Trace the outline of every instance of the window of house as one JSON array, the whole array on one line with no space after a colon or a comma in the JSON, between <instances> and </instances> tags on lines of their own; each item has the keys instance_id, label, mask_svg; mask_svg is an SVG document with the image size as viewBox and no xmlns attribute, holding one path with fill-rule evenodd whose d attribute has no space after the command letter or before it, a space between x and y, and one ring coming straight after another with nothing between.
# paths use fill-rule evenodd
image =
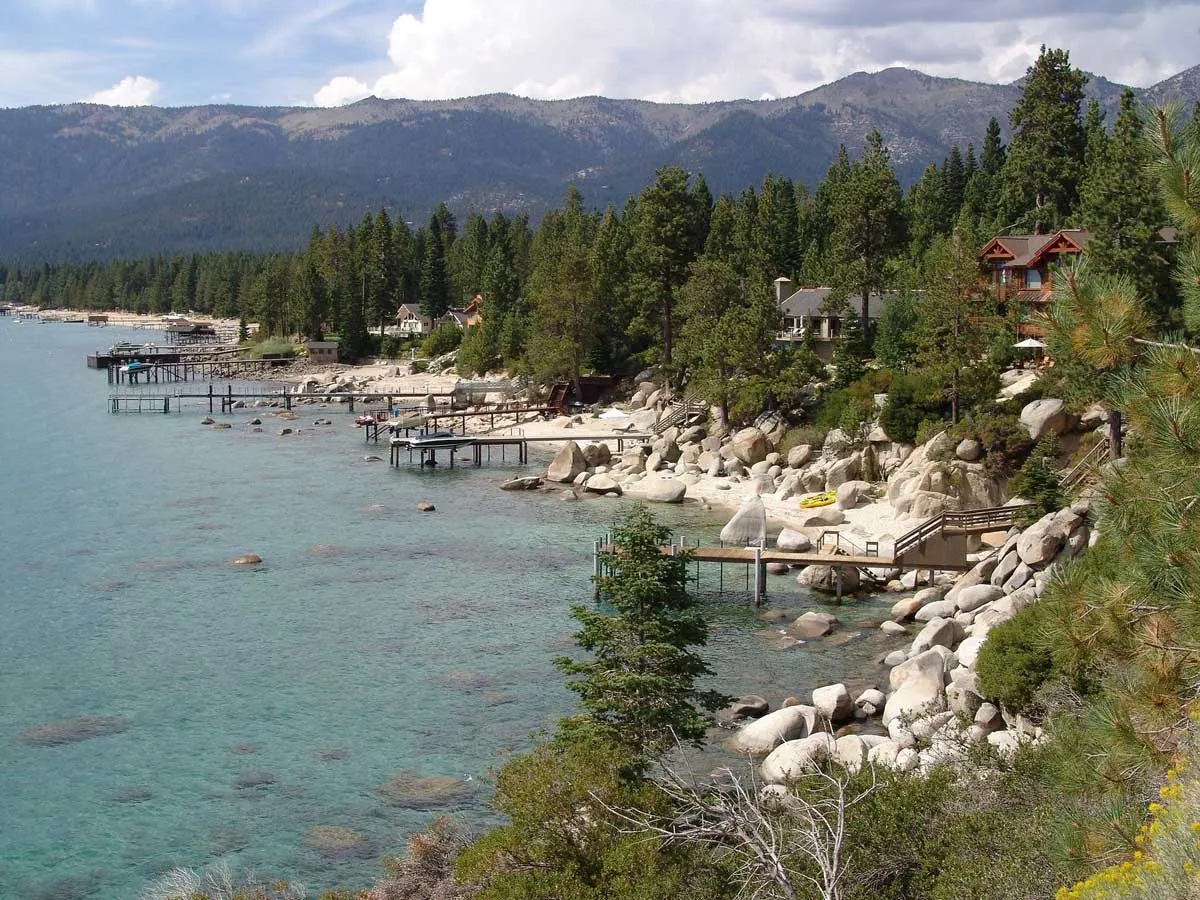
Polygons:
<instances>
[{"instance_id":1,"label":"window of house","mask_svg":"<svg viewBox=\"0 0 1200 900\"><path fill-rule=\"evenodd\" d=\"M1029 289L1040 289L1042 286L1042 280L1041 273L1035 269L1029 269L1026 273L1026 287Z\"/></svg>"}]
</instances>

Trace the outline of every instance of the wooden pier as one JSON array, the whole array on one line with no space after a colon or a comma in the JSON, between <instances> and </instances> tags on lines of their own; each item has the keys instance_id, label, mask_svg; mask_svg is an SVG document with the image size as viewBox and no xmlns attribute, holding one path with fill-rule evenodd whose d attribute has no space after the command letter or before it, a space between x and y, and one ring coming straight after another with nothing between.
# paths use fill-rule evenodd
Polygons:
<instances>
[{"instance_id":1,"label":"wooden pier","mask_svg":"<svg viewBox=\"0 0 1200 900\"><path fill-rule=\"evenodd\" d=\"M722 587L724 582L724 565L744 565L755 606L766 600L767 564L779 563L794 567L818 565L833 567L835 575L836 596L841 599L844 569L911 571L966 571L976 564L968 558L967 536L1003 531L1011 528L1023 504L939 514L896 539L890 555L880 553L879 542L868 542L866 547L858 548L838 531L825 530L813 551L802 553L778 550L755 545L738 547L689 545L682 538L660 548L663 555L685 555L694 563L714 563L720 566ZM606 558L611 559L616 550L609 535L593 543L593 574L597 579L606 572Z\"/></svg>"},{"instance_id":2,"label":"wooden pier","mask_svg":"<svg viewBox=\"0 0 1200 900\"><path fill-rule=\"evenodd\" d=\"M453 397L451 392L392 392L385 394L354 392L311 394L292 391L287 387L274 391L235 391L231 384L225 391L216 390L211 383L206 392L176 392L168 394L111 394L108 399L110 412L145 411L156 406L156 412L180 412L185 401L207 401L208 411L228 413L246 404L261 401L277 404L288 410L297 405L316 404L342 404L352 414L357 403L378 403L386 401L391 407L396 398L428 397Z\"/></svg>"},{"instance_id":3,"label":"wooden pier","mask_svg":"<svg viewBox=\"0 0 1200 900\"><path fill-rule=\"evenodd\" d=\"M425 448L408 446L397 442L391 443L389 461L392 466L401 466L406 452L409 463L414 461L413 452L418 451L417 461L421 468L437 465L436 456L437 449L450 452L450 468L454 468L455 451L470 447L472 451L472 462L475 467L481 467L485 459L490 460L493 449L500 449L501 461L506 461L507 448L516 448L518 464L528 464L529 444L564 440L561 436L545 437L529 437L521 435L498 436L494 435L464 436L454 448ZM569 439L584 442L617 441L619 452L623 452L626 441L643 443L651 439L651 434L628 435L578 436ZM405 428L404 431L422 433L416 428Z\"/></svg>"}]
</instances>

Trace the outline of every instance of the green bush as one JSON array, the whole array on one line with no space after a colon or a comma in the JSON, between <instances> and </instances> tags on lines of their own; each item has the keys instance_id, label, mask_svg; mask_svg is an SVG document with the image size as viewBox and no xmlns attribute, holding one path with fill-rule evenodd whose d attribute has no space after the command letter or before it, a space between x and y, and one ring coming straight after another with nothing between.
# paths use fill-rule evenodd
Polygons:
<instances>
[{"instance_id":1,"label":"green bush","mask_svg":"<svg viewBox=\"0 0 1200 900\"><path fill-rule=\"evenodd\" d=\"M425 373L428 369L428 360L419 359L412 362L410 370L412 374L420 374Z\"/></svg>"},{"instance_id":2,"label":"green bush","mask_svg":"<svg viewBox=\"0 0 1200 900\"><path fill-rule=\"evenodd\" d=\"M957 440L970 438L979 441L985 452L984 464L990 474L1006 478L1012 475L1028 456L1034 444L1025 427L1021 425L1016 412L994 408L973 413L951 429L950 435Z\"/></svg>"},{"instance_id":3,"label":"green bush","mask_svg":"<svg viewBox=\"0 0 1200 900\"><path fill-rule=\"evenodd\" d=\"M888 399L880 415L880 424L893 442L912 443L916 441L920 424L927 420L940 418L945 403L937 396L937 388L919 375L900 375L893 380L888 390Z\"/></svg>"},{"instance_id":4,"label":"green bush","mask_svg":"<svg viewBox=\"0 0 1200 900\"><path fill-rule=\"evenodd\" d=\"M887 393L896 374L890 370L883 369L870 372L846 387L833 391L826 395L817 411L815 418L818 425L828 429L838 427L853 433L861 422L873 423L878 415L874 398L876 394Z\"/></svg>"},{"instance_id":5,"label":"green bush","mask_svg":"<svg viewBox=\"0 0 1200 900\"><path fill-rule=\"evenodd\" d=\"M1053 664L1052 656L1042 633L1040 604L1035 604L991 630L978 656L976 667L981 687L986 697L999 701L1007 710L1020 713L1035 711L1035 694L1051 675Z\"/></svg>"},{"instance_id":6,"label":"green bush","mask_svg":"<svg viewBox=\"0 0 1200 900\"><path fill-rule=\"evenodd\" d=\"M441 325L423 340L421 347L422 354L431 358L451 352L459 347L463 338L463 330L454 324L448 322Z\"/></svg>"},{"instance_id":7,"label":"green bush","mask_svg":"<svg viewBox=\"0 0 1200 900\"><path fill-rule=\"evenodd\" d=\"M1051 436L1041 440L1009 484L1010 493L1033 503L1033 509L1027 511L1024 517L1027 522L1062 508L1064 496L1061 479L1058 473L1058 461L1060 450L1057 439Z\"/></svg>"},{"instance_id":8,"label":"green bush","mask_svg":"<svg viewBox=\"0 0 1200 900\"><path fill-rule=\"evenodd\" d=\"M294 358L299 352L299 346L279 337L268 337L267 339L254 345L251 350L251 356L255 358L274 357Z\"/></svg>"}]
</instances>

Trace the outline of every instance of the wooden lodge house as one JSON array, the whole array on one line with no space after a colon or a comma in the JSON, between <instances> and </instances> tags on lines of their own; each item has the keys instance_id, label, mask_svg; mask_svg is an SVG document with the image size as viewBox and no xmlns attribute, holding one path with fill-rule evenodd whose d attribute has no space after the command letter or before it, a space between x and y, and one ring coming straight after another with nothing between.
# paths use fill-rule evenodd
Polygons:
<instances>
[{"instance_id":1,"label":"wooden lodge house","mask_svg":"<svg viewBox=\"0 0 1200 900\"><path fill-rule=\"evenodd\" d=\"M981 265L988 274L994 298L1003 309L1016 310L1018 319L1017 338L1041 338L1045 329L1036 321L1052 300L1054 270L1081 255L1092 238L1091 232L1080 229L1062 229L1046 235L1002 235L994 238L978 252ZM1164 228L1159 233L1159 244L1172 245L1176 239L1176 228Z\"/></svg>"}]
</instances>

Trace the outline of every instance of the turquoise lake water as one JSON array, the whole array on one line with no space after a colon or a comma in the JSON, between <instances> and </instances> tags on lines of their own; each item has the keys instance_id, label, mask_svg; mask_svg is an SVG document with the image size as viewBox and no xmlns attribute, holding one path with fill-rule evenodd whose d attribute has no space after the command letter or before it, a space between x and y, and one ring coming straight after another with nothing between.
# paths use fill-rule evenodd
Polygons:
<instances>
[{"instance_id":1,"label":"turquoise lake water","mask_svg":"<svg viewBox=\"0 0 1200 900\"><path fill-rule=\"evenodd\" d=\"M571 648L570 603L590 602L591 544L625 507L623 500L562 501L557 493L505 494L496 485L519 467L421 471L363 460L372 452L343 410L299 407L298 434L279 436L282 423L260 410L229 415L229 431L201 427L206 407L175 415L110 415L106 376L85 367L85 355L119 340L145 340L148 333L60 324L21 324L0 317L0 509L0 898L19 900L126 900L175 865L204 869L217 863L306 884L312 895L331 886L366 886L379 871L379 858L446 810L397 807L377 790L398 772L463 779L466 799L452 813L471 827L493 821L486 805L490 772L574 706L550 660ZM716 571L703 572L698 589L714 627L708 653L720 690L761 693L774 702L838 679L865 686L881 676L871 661L891 646L871 627L886 600L865 600L837 611L848 627L838 639L785 649L742 592L743 572L727 568L725 593L718 593ZM29 729L81 716L106 717L119 731L54 746L30 740ZM687 536L714 539L723 520L695 506L655 510ZM797 614L818 601L785 578L772 579L773 606ZM314 844L312 828L341 825L363 837L348 853ZM232 557L252 551L266 562L255 570L230 567ZM420 499L436 503L435 514L414 512ZM247 423L257 413L265 422L260 434ZM716 758L725 733L713 732Z\"/></svg>"}]
</instances>

